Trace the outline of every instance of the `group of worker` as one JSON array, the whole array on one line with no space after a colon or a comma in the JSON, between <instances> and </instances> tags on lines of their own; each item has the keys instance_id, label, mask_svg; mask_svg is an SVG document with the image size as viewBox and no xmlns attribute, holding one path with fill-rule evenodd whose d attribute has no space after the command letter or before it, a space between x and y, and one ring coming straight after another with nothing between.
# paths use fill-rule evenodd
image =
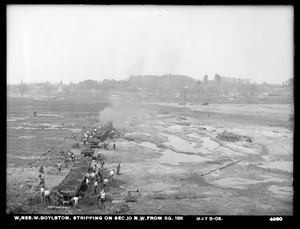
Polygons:
<instances>
[{"instance_id":1,"label":"group of worker","mask_svg":"<svg viewBox=\"0 0 300 229\"><path fill-rule=\"evenodd\" d=\"M84 134L83 142L85 145L87 141L89 139L87 138L92 138L94 134L101 133L96 127L93 131L88 131L85 133ZM107 149L109 144L109 141L107 144L106 142L102 142L101 144L102 148ZM109 134L109 138L112 139L114 134L114 130L111 130ZM115 145L115 140L113 143L113 149L115 149L116 143ZM119 130L118 132L118 138L120 135ZM100 147L100 142L99 145Z\"/></svg>"},{"instance_id":2,"label":"group of worker","mask_svg":"<svg viewBox=\"0 0 300 229\"><path fill-rule=\"evenodd\" d=\"M59 161L57 163L58 174L61 174L63 165L63 162ZM68 168L69 160L68 156L66 156L64 162L66 168ZM74 153L70 152L71 161L74 162L76 161Z\"/></svg>"},{"instance_id":3,"label":"group of worker","mask_svg":"<svg viewBox=\"0 0 300 229\"><path fill-rule=\"evenodd\" d=\"M44 203L48 202L46 201L48 200L50 204L50 191L45 188L46 187L45 184L44 169L42 165L39 169L39 186L38 184L37 188L41 187L40 189L42 202Z\"/></svg>"},{"instance_id":4,"label":"group of worker","mask_svg":"<svg viewBox=\"0 0 300 229\"><path fill-rule=\"evenodd\" d=\"M95 160L93 160L89 169L89 171L85 176L85 183L88 188L89 191L93 190L92 195L97 196L98 203L97 204L99 208L105 207L104 203L105 199L106 192L109 188L108 185L114 181L114 177L115 169L112 169L109 174L109 177L103 177L103 172L104 168L105 160L104 160L98 165ZM98 187L101 182L103 185L103 189L98 195L97 193ZM117 174L120 175L121 164L118 164L117 169Z\"/></svg>"}]
</instances>

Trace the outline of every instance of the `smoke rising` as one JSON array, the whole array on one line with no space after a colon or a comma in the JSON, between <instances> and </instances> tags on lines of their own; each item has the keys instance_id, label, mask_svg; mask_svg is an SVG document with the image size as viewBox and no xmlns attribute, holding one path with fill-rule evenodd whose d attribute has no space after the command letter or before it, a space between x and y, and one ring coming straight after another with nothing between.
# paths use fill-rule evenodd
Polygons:
<instances>
[{"instance_id":1,"label":"smoke rising","mask_svg":"<svg viewBox=\"0 0 300 229\"><path fill-rule=\"evenodd\" d=\"M118 102L112 102L110 107L107 107L99 112L99 122L103 124L105 124L110 121L114 122L113 123L113 126L119 128L123 127L124 124L128 117L134 113L134 109L130 106L126 104Z\"/></svg>"}]
</instances>

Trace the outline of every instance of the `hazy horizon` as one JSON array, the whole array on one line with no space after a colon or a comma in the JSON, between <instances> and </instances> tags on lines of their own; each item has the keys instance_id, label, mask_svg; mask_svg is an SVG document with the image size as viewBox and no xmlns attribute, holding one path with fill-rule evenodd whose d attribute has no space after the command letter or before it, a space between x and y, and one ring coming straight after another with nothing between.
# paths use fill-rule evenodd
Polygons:
<instances>
[{"instance_id":1,"label":"hazy horizon","mask_svg":"<svg viewBox=\"0 0 300 229\"><path fill-rule=\"evenodd\" d=\"M153 75L176 74L185 75L200 81L206 73L211 81L216 73L222 76L249 79L253 82L262 83L279 84L293 77L294 72L293 68L294 54L293 24L294 18L292 6L138 6L66 5L7 5L7 84L19 84L21 80L25 83L49 81L54 84L62 81L66 84L75 83L88 79L99 81L106 79L113 79L118 80L127 79L131 74L138 75Z\"/></svg>"}]
</instances>

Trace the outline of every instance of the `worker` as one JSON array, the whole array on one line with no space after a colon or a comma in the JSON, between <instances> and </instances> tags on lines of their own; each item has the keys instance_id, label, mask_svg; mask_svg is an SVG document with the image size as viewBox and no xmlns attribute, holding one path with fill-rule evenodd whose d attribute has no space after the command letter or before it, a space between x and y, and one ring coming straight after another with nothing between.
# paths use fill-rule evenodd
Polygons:
<instances>
[{"instance_id":1,"label":"worker","mask_svg":"<svg viewBox=\"0 0 300 229\"><path fill-rule=\"evenodd\" d=\"M68 169L68 166L69 160L67 156L65 156L65 160L64 161L66 169L67 167Z\"/></svg>"},{"instance_id":2,"label":"worker","mask_svg":"<svg viewBox=\"0 0 300 229\"><path fill-rule=\"evenodd\" d=\"M85 177L88 178L90 177L90 173L86 173Z\"/></svg>"},{"instance_id":3,"label":"worker","mask_svg":"<svg viewBox=\"0 0 300 229\"><path fill-rule=\"evenodd\" d=\"M89 178L87 176L85 179L85 183L89 190Z\"/></svg>"},{"instance_id":4,"label":"worker","mask_svg":"<svg viewBox=\"0 0 300 229\"><path fill-rule=\"evenodd\" d=\"M49 203L51 202L50 199L50 191L48 190L44 190L44 200L46 204L48 199Z\"/></svg>"},{"instance_id":5,"label":"worker","mask_svg":"<svg viewBox=\"0 0 300 229\"><path fill-rule=\"evenodd\" d=\"M90 178L93 183L96 175L93 171L90 175Z\"/></svg>"},{"instance_id":6,"label":"worker","mask_svg":"<svg viewBox=\"0 0 300 229\"><path fill-rule=\"evenodd\" d=\"M94 167L93 170L95 174L97 171L97 164L94 164Z\"/></svg>"},{"instance_id":7,"label":"worker","mask_svg":"<svg viewBox=\"0 0 300 229\"><path fill-rule=\"evenodd\" d=\"M107 178L104 178L103 183L105 190L107 187L109 182Z\"/></svg>"},{"instance_id":8,"label":"worker","mask_svg":"<svg viewBox=\"0 0 300 229\"><path fill-rule=\"evenodd\" d=\"M104 202L105 200L105 194L106 196L105 190L102 190L98 196L97 195L98 203L98 208L101 208L101 210L103 206L105 208Z\"/></svg>"},{"instance_id":9,"label":"worker","mask_svg":"<svg viewBox=\"0 0 300 229\"><path fill-rule=\"evenodd\" d=\"M104 168L105 160L103 160L101 164L101 169L103 173Z\"/></svg>"},{"instance_id":10,"label":"worker","mask_svg":"<svg viewBox=\"0 0 300 229\"><path fill-rule=\"evenodd\" d=\"M112 171L111 169L110 175L110 179L112 183L113 180L114 172L114 168Z\"/></svg>"},{"instance_id":11,"label":"worker","mask_svg":"<svg viewBox=\"0 0 300 229\"><path fill-rule=\"evenodd\" d=\"M78 200L82 197L80 196L78 197L73 197L71 200L71 201L73 205L73 207L77 207L78 205Z\"/></svg>"},{"instance_id":12,"label":"worker","mask_svg":"<svg viewBox=\"0 0 300 229\"><path fill-rule=\"evenodd\" d=\"M56 191L54 191L55 196L56 194L57 200L57 205L59 206L64 204L63 196L60 191L59 189Z\"/></svg>"},{"instance_id":13,"label":"worker","mask_svg":"<svg viewBox=\"0 0 300 229\"><path fill-rule=\"evenodd\" d=\"M95 172L96 174L99 173L100 170L100 166L97 164L95 164Z\"/></svg>"},{"instance_id":14,"label":"worker","mask_svg":"<svg viewBox=\"0 0 300 229\"><path fill-rule=\"evenodd\" d=\"M101 181L103 177L102 178L102 174L99 170L98 172L97 175L98 173L97 180L99 183Z\"/></svg>"},{"instance_id":15,"label":"worker","mask_svg":"<svg viewBox=\"0 0 300 229\"><path fill-rule=\"evenodd\" d=\"M115 140L113 143L113 148L115 151Z\"/></svg>"},{"instance_id":16,"label":"worker","mask_svg":"<svg viewBox=\"0 0 300 229\"><path fill-rule=\"evenodd\" d=\"M40 190L41 194L41 198L43 204L44 202L44 193L45 189L43 185Z\"/></svg>"},{"instance_id":17,"label":"worker","mask_svg":"<svg viewBox=\"0 0 300 229\"><path fill-rule=\"evenodd\" d=\"M75 160L75 158L74 153L71 153L72 162L76 161Z\"/></svg>"},{"instance_id":18,"label":"worker","mask_svg":"<svg viewBox=\"0 0 300 229\"><path fill-rule=\"evenodd\" d=\"M42 165L39 170L40 173L43 174L44 174L44 170Z\"/></svg>"},{"instance_id":19,"label":"worker","mask_svg":"<svg viewBox=\"0 0 300 229\"><path fill-rule=\"evenodd\" d=\"M60 161L58 161L57 165L58 169L58 173L61 173L62 165Z\"/></svg>"},{"instance_id":20,"label":"worker","mask_svg":"<svg viewBox=\"0 0 300 229\"><path fill-rule=\"evenodd\" d=\"M41 175L43 174L39 174L39 179L40 181L38 187L42 186L43 188L45 185L45 180L43 176Z\"/></svg>"},{"instance_id":21,"label":"worker","mask_svg":"<svg viewBox=\"0 0 300 229\"><path fill-rule=\"evenodd\" d=\"M94 183L94 195L98 194L97 193L98 184L97 179Z\"/></svg>"},{"instance_id":22,"label":"worker","mask_svg":"<svg viewBox=\"0 0 300 229\"><path fill-rule=\"evenodd\" d=\"M121 169L120 162L117 167L117 174L120 175L120 167Z\"/></svg>"},{"instance_id":23,"label":"worker","mask_svg":"<svg viewBox=\"0 0 300 229\"><path fill-rule=\"evenodd\" d=\"M88 139L84 138L83 139L84 145L86 145L86 140Z\"/></svg>"}]
</instances>

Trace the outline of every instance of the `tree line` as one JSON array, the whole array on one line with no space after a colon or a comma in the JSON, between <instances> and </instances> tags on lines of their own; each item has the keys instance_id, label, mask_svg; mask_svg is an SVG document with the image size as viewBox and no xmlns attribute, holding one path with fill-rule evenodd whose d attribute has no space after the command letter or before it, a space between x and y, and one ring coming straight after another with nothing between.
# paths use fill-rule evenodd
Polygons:
<instances>
[{"instance_id":1,"label":"tree line","mask_svg":"<svg viewBox=\"0 0 300 229\"><path fill-rule=\"evenodd\" d=\"M71 83L67 85L61 82L58 84L53 84L49 81L32 84L26 84L22 83L16 86L22 98L25 93L37 91L46 95L50 95L58 91L67 93L71 90L80 91L91 91L100 92L106 95L114 91L123 91L137 93L149 93L153 95L161 96L174 97L179 96L184 98L189 97L193 97L199 99L204 98L208 99L214 96L232 96L236 94L239 94L243 96L253 96L268 90L270 86L266 83L258 84L254 82L250 83L250 79L243 79L226 77L215 74L213 79L209 80L208 75L204 75L200 81L185 75L171 74L166 74L161 76L153 75L132 75L124 80L106 79L99 81L89 79L75 83ZM282 86L290 86L294 83L292 78L282 83Z\"/></svg>"}]
</instances>

